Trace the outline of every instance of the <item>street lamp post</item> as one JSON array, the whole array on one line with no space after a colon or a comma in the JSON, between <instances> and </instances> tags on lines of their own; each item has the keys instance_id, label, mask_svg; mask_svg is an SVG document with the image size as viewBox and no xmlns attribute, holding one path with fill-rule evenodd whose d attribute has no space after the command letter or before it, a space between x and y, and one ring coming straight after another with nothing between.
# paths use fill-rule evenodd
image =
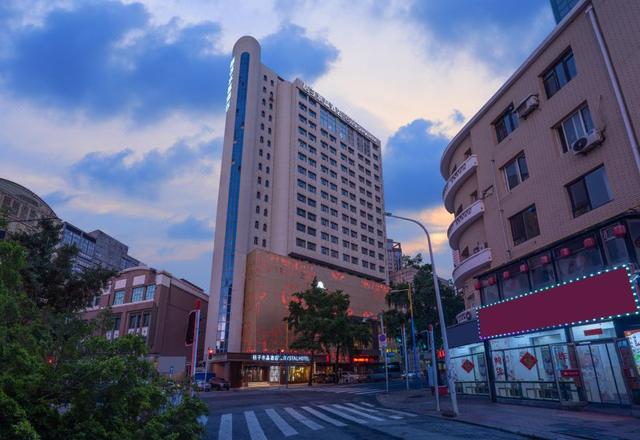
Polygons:
<instances>
[{"instance_id":1,"label":"street lamp post","mask_svg":"<svg viewBox=\"0 0 640 440\"><path fill-rule=\"evenodd\" d=\"M430 258L433 279L436 297L436 301L441 329L443 343L443 347L445 354L445 362L447 373L447 381L449 392L451 397L452 409L455 417L459 413L458 408L456 391L451 370L451 362L445 321L443 312L439 282L437 275L433 253L431 240L429 232L423 224L416 220L404 217L394 215L389 212L385 212L386 216L411 222L418 225L423 230L427 237L428 247Z\"/></svg>"}]
</instances>

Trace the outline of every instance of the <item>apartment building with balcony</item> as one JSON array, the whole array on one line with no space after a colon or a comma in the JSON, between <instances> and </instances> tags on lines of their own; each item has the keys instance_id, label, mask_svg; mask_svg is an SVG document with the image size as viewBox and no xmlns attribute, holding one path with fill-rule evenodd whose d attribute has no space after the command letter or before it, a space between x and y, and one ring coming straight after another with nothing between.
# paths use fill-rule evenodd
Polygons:
<instances>
[{"instance_id":1,"label":"apartment building with balcony","mask_svg":"<svg viewBox=\"0 0 640 440\"><path fill-rule=\"evenodd\" d=\"M455 255L454 284L462 290L471 322L465 323L475 330L475 342L451 350L460 392L486 394L496 399L558 402L564 405L588 404L629 406L640 405L640 321L638 317L637 270L640 259L640 153L637 146L640 127L640 36L637 25L640 20L640 3L632 0L578 2L533 53L452 140L441 158L441 172L446 181L442 197L447 210L455 215L447 236Z\"/></svg>"},{"instance_id":2,"label":"apartment building with balcony","mask_svg":"<svg viewBox=\"0 0 640 440\"><path fill-rule=\"evenodd\" d=\"M189 374L192 363L192 346L185 345L189 316L197 301L201 303L200 334L198 346L202 348L204 341L204 329L206 329L208 297L202 289L186 280L177 278L168 272L144 266L126 268L110 281L109 285L98 298L94 306L84 311L83 318L89 320L97 318L103 310L110 307L113 320L112 328L103 329L103 335L110 339L117 338L127 334L141 335L146 340L149 358L154 361L159 372L177 378ZM198 362L203 361L202 352L198 349Z\"/></svg>"}]
</instances>

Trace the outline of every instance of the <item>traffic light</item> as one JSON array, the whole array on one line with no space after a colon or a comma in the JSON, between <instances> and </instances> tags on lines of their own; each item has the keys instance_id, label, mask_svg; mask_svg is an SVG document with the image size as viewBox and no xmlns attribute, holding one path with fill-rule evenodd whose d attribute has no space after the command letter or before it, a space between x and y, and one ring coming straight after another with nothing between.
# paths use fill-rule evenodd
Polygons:
<instances>
[{"instance_id":1,"label":"traffic light","mask_svg":"<svg viewBox=\"0 0 640 440\"><path fill-rule=\"evenodd\" d=\"M214 351L212 347L208 347L208 358L210 361L213 357Z\"/></svg>"}]
</instances>

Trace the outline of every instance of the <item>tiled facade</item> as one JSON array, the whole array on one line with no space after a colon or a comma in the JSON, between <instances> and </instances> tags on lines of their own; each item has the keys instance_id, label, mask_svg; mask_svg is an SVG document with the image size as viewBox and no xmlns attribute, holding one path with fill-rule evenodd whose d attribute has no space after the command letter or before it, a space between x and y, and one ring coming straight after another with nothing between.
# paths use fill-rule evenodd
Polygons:
<instances>
[{"instance_id":1,"label":"tiled facade","mask_svg":"<svg viewBox=\"0 0 640 440\"><path fill-rule=\"evenodd\" d=\"M106 308L110 306L114 322L113 328L104 329L104 335L109 339L119 337L126 334L137 334L143 336L147 343L150 358L155 362L160 373L178 377L187 373L192 362L192 346L185 346L189 314L194 309L196 301L201 301L201 310L199 348L203 346L207 319L208 297L203 290L185 280L179 279L167 272L145 267L134 267L122 271L112 279L109 285L98 299L96 306L85 311L83 318L94 319ZM198 360L202 361L202 350L198 350Z\"/></svg>"}]
</instances>

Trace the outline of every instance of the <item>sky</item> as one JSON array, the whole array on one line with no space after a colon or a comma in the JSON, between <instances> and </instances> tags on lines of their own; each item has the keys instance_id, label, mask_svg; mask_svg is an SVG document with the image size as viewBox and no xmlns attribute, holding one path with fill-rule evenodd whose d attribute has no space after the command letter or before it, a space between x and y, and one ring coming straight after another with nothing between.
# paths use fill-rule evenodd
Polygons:
<instances>
[{"instance_id":1,"label":"sky","mask_svg":"<svg viewBox=\"0 0 640 440\"><path fill-rule=\"evenodd\" d=\"M439 172L439 159L449 140L516 69L553 28L554 22L548 0L344 0L303 1L283 0L225 1L211 0L1 0L0 13L0 176L27 187L45 199L61 218L85 230L100 229L128 245L130 255L157 269L164 269L209 290L229 61L233 43L243 35L252 35L261 42L264 63L288 80L302 79L382 140L386 210L421 220L431 230L439 275L449 278L453 265L445 231L453 219L442 207L443 180ZM387 235L401 242L406 254L426 253L426 241L421 229L392 219L387 224Z\"/></svg>"}]
</instances>

